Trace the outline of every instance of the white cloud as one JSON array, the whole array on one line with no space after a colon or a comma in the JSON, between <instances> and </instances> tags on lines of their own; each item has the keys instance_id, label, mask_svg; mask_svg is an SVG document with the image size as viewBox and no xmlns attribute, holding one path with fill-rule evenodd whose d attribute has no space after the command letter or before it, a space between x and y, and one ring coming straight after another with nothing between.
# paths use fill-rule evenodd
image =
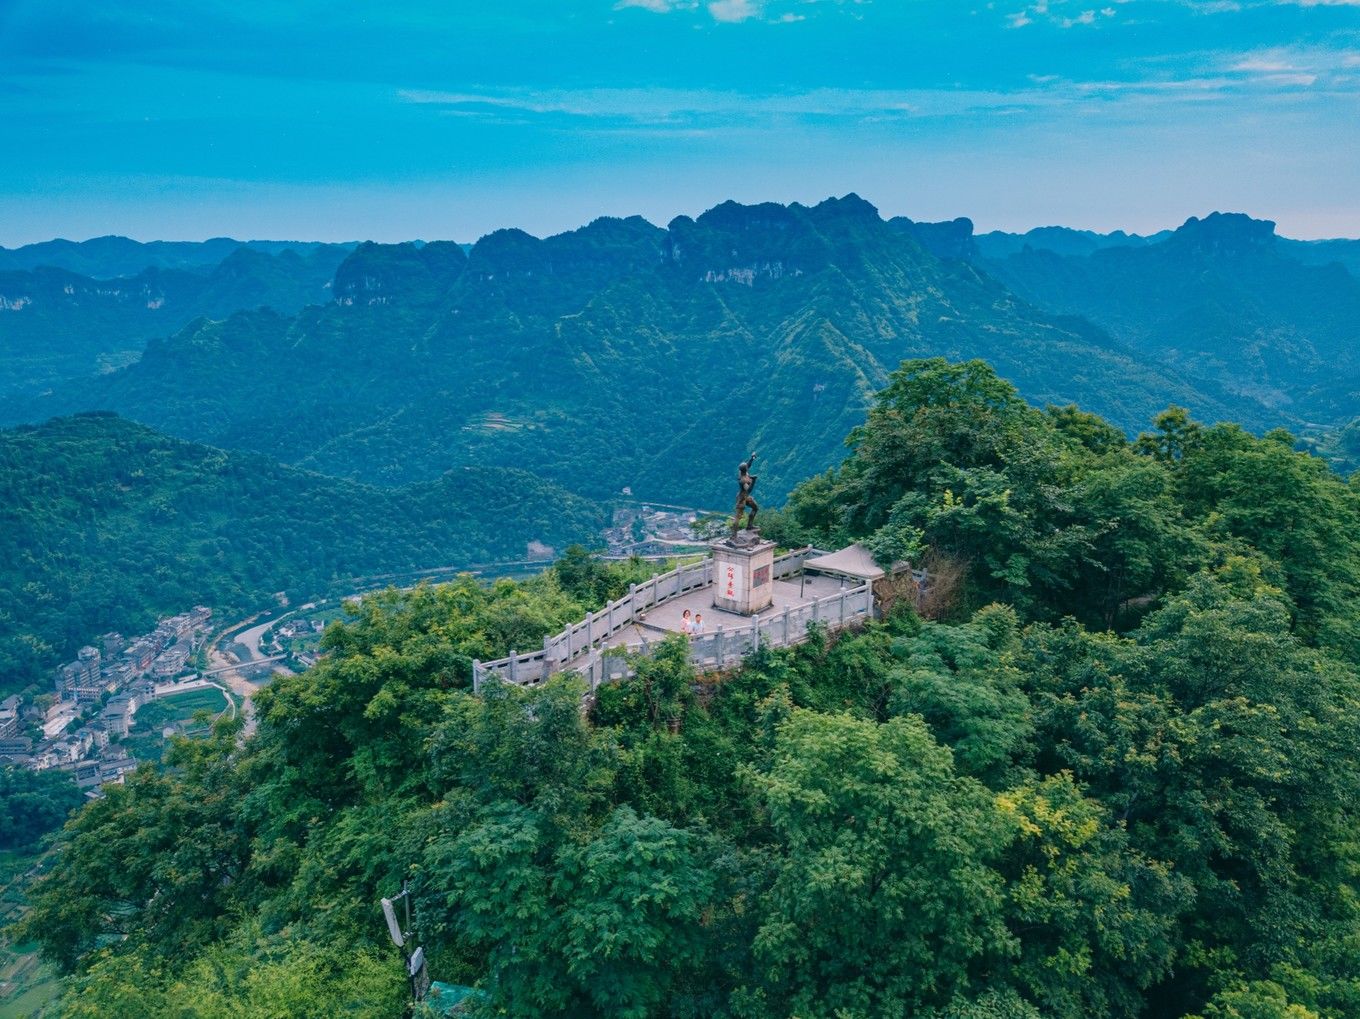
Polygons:
<instances>
[{"instance_id":1,"label":"white cloud","mask_svg":"<svg viewBox=\"0 0 1360 1019\"><path fill-rule=\"evenodd\" d=\"M1075 92L1082 95L1134 96L1139 95L1164 96L1183 99L1212 98L1227 90L1233 83L1231 79L1220 77L1196 77L1179 79L1128 81L1089 81L1070 83Z\"/></svg>"},{"instance_id":2,"label":"white cloud","mask_svg":"<svg viewBox=\"0 0 1360 1019\"><path fill-rule=\"evenodd\" d=\"M1117 8L1113 6L1106 6L1098 10L1094 9L1082 10L1074 16L1064 16L1060 10L1068 0L1036 0L1019 11L1006 15L1007 27L1017 29L1042 21L1064 29L1095 24L1098 12L1101 17L1112 18L1117 14ZM1129 0L1114 0L1115 3L1125 3Z\"/></svg>"},{"instance_id":3,"label":"white cloud","mask_svg":"<svg viewBox=\"0 0 1360 1019\"><path fill-rule=\"evenodd\" d=\"M818 89L757 94L715 89L592 88L565 89L403 90L395 94L400 102L423 105L442 116L480 118L520 124L531 118L548 118L548 125L562 130L639 134L705 132L731 127L767 125L771 118L843 119L864 123L889 123L926 118L986 115L995 116L1079 106L1109 110L1112 104L1133 106L1202 104L1224 101L1234 96L1298 93L1314 88L1360 95L1360 52L1297 47L1234 53L1200 53L1197 66L1168 69L1166 74L1131 79L1075 80L1050 74L1032 74L1023 88L1005 90L919 89Z\"/></svg>"},{"instance_id":4,"label":"white cloud","mask_svg":"<svg viewBox=\"0 0 1360 1019\"><path fill-rule=\"evenodd\" d=\"M1105 101L1166 94L1166 98L1184 98L1184 92L1209 91L1221 82L1105 83L1077 83L1049 76L1019 90L912 89L908 90L826 89L757 95L710 89L591 89L463 91L403 90L395 95L401 102L423 105L445 116L502 118L513 123L530 116L561 116L578 121L564 126L572 130L635 131L674 131L737 124L766 124L771 117L839 118L858 121L887 122L926 117L954 117L990 112L998 115L1083 102L1100 95ZM1223 79L1221 85L1232 85L1232 79Z\"/></svg>"},{"instance_id":5,"label":"white cloud","mask_svg":"<svg viewBox=\"0 0 1360 1019\"><path fill-rule=\"evenodd\" d=\"M1062 98L1037 88L1018 91L827 89L760 95L714 90L588 88L584 89L467 91L401 90L395 94L399 101L428 107L445 116L498 116L511 120L528 116L565 116L593 123L594 129L670 130L700 126L711 129L715 123L765 123L773 116L831 118L884 121L923 116L957 116L983 110L1003 110L1062 102ZM574 124L571 130L587 130L592 124Z\"/></svg>"},{"instance_id":6,"label":"white cloud","mask_svg":"<svg viewBox=\"0 0 1360 1019\"><path fill-rule=\"evenodd\" d=\"M1291 64L1278 59L1269 59L1259 56L1252 56L1240 60L1231 66L1230 70L1241 72L1274 73L1291 71L1295 69Z\"/></svg>"},{"instance_id":7,"label":"white cloud","mask_svg":"<svg viewBox=\"0 0 1360 1019\"><path fill-rule=\"evenodd\" d=\"M766 9L771 6L770 0L615 0L614 11L632 8L663 14L679 11L693 11L703 8L716 21L722 23L739 23L758 19L771 24L787 24L807 20L808 14L786 11L777 14ZM834 0L826 6L843 9L846 14L857 19L861 17L854 9L872 0ZM807 7L823 3L827 0L798 0L799 6ZM784 0L773 6L788 7L794 0ZM1039 0L1043 5L1048 0Z\"/></svg>"},{"instance_id":8,"label":"white cloud","mask_svg":"<svg viewBox=\"0 0 1360 1019\"><path fill-rule=\"evenodd\" d=\"M761 12L759 0L714 0L707 4L707 8L714 20L727 23L733 23L742 22L757 17Z\"/></svg>"},{"instance_id":9,"label":"white cloud","mask_svg":"<svg viewBox=\"0 0 1360 1019\"><path fill-rule=\"evenodd\" d=\"M614 6L615 11L630 8L638 8L657 13L667 13L679 6L672 0L619 0Z\"/></svg>"},{"instance_id":10,"label":"white cloud","mask_svg":"<svg viewBox=\"0 0 1360 1019\"><path fill-rule=\"evenodd\" d=\"M1306 7L1323 6L1360 6L1360 0L1282 0L1282 2L1289 4Z\"/></svg>"},{"instance_id":11,"label":"white cloud","mask_svg":"<svg viewBox=\"0 0 1360 1019\"><path fill-rule=\"evenodd\" d=\"M1360 64L1360 53L1352 49L1338 49L1322 46L1277 47L1225 56L1220 66L1226 71L1242 76L1244 80L1282 86L1309 87L1319 82L1334 87L1349 88L1351 71Z\"/></svg>"}]
</instances>

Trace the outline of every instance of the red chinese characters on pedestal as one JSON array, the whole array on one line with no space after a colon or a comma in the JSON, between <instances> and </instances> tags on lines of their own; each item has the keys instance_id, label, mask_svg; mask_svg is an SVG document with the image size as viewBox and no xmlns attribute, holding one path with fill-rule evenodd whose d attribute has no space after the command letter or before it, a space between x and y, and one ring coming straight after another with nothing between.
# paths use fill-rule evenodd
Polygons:
<instances>
[{"instance_id":1,"label":"red chinese characters on pedestal","mask_svg":"<svg viewBox=\"0 0 1360 1019\"><path fill-rule=\"evenodd\" d=\"M735 580L735 566L728 565L725 570L726 574L726 598L735 598L735 592L734 588Z\"/></svg>"}]
</instances>

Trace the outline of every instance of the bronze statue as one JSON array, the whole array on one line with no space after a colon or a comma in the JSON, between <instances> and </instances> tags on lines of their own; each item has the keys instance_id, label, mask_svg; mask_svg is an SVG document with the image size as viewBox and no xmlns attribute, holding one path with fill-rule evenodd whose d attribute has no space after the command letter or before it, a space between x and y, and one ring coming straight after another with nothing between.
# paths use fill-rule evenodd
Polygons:
<instances>
[{"instance_id":1,"label":"bronze statue","mask_svg":"<svg viewBox=\"0 0 1360 1019\"><path fill-rule=\"evenodd\" d=\"M757 502L750 496L758 477L750 474L749 470L756 460L756 453L752 452L748 460L740 464L738 477L739 489L731 531L731 536L734 540L741 525L743 509L749 509L749 515L745 526L748 531L752 529L759 508Z\"/></svg>"}]
</instances>

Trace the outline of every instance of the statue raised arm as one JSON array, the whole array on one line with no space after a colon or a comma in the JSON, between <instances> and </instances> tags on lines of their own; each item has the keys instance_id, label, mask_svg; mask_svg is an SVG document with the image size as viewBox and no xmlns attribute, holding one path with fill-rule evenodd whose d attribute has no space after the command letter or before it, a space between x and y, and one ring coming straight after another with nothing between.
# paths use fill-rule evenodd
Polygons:
<instances>
[{"instance_id":1,"label":"statue raised arm","mask_svg":"<svg viewBox=\"0 0 1360 1019\"><path fill-rule=\"evenodd\" d=\"M749 472L756 459L756 453L753 451L747 460L739 465L738 481L739 487L733 523L731 529L731 535L734 539L741 526L743 510L750 510L745 526L746 530L752 530L759 507L751 495L758 477Z\"/></svg>"}]
</instances>

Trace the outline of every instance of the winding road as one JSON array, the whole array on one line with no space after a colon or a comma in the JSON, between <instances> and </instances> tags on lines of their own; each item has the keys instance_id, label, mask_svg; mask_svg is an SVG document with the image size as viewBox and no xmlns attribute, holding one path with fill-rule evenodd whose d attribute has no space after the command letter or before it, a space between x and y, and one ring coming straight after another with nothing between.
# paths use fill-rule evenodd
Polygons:
<instances>
[{"instance_id":1,"label":"winding road","mask_svg":"<svg viewBox=\"0 0 1360 1019\"><path fill-rule=\"evenodd\" d=\"M201 673L202 677L217 676L236 694L241 697L244 722L241 739L249 738L256 726L252 695L264 682L247 679L247 672L256 672L260 667L287 659L287 655L262 656L259 643L266 631L286 618L287 610L262 622L255 622L264 613L259 613L221 632L208 646L208 668ZM357 590L346 598L359 598L401 579L436 582L467 572L486 580L524 568L545 568L550 564L547 560L534 559L492 563L479 566L451 566L352 578ZM244 648L249 657L240 659L222 648ZM293 674L289 668L278 666L271 673Z\"/></svg>"},{"instance_id":2,"label":"winding road","mask_svg":"<svg viewBox=\"0 0 1360 1019\"><path fill-rule=\"evenodd\" d=\"M265 656L260 653L259 644L264 633L279 620L271 619L239 631L224 631L209 647L209 668L203 675L216 674L241 698L244 723L241 736L244 740L254 733L256 725L252 696L260 684L247 678L245 672L280 660L285 656ZM229 646L240 645L250 656L238 661L234 655L223 652L220 647L224 641L229 641ZM272 671L291 674L291 670L278 666Z\"/></svg>"}]
</instances>

